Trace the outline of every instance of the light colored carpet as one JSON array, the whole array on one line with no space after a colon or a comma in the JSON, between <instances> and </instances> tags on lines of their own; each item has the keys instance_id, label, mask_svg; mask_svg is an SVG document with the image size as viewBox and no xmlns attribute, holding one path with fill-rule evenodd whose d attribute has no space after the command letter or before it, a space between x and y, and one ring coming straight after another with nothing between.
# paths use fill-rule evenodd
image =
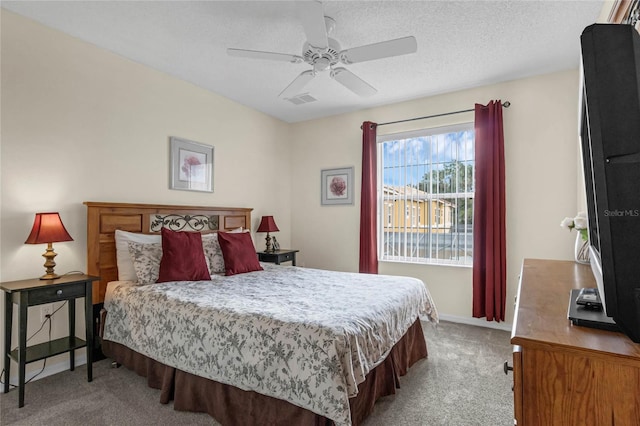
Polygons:
<instances>
[{"instance_id":1,"label":"light colored carpet","mask_svg":"<svg viewBox=\"0 0 640 426\"><path fill-rule=\"evenodd\" d=\"M442 321L437 327L423 322L430 357L415 364L401 380L401 387L396 394L379 400L373 413L366 421L365 426L414 425L442 425L463 426L468 425L505 426L513 424L513 412L512 375L504 376L503 364L508 358L511 364L511 349L509 332ZM11 425L218 425L209 415L174 411L172 404L165 405L159 404L159 391L147 387L145 379L124 368L110 369L110 360L103 360L94 364L94 381L86 383L86 370L84 366L30 383L25 387L25 407L17 409L17 389L0 396L0 425Z\"/></svg>"}]
</instances>

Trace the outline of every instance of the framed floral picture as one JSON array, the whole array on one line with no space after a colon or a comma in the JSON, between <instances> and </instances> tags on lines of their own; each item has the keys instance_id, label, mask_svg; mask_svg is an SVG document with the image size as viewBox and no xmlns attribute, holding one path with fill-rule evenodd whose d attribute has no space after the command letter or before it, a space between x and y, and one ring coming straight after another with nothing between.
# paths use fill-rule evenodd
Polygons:
<instances>
[{"instance_id":1,"label":"framed floral picture","mask_svg":"<svg viewBox=\"0 0 640 426\"><path fill-rule=\"evenodd\" d=\"M170 137L170 149L171 153L170 166L170 189L186 190L208 192L213 192L213 170L214 150L213 146L203 144L185 139L174 137Z\"/></svg>"},{"instance_id":2,"label":"framed floral picture","mask_svg":"<svg viewBox=\"0 0 640 426\"><path fill-rule=\"evenodd\" d=\"M353 189L353 177L354 167L348 167L346 168L326 169L321 171L321 205L354 204Z\"/></svg>"}]
</instances>

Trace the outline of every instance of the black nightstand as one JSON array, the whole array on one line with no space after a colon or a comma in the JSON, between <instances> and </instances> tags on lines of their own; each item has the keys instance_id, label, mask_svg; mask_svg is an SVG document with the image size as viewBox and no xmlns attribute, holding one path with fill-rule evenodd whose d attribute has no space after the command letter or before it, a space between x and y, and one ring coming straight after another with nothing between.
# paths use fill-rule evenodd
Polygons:
<instances>
[{"instance_id":1,"label":"black nightstand","mask_svg":"<svg viewBox=\"0 0 640 426\"><path fill-rule=\"evenodd\" d=\"M274 263L278 265L283 262L291 261L293 266L296 266L296 254L300 250L285 249L281 249L270 252L266 252L262 251L261 252L257 252L259 260L265 262L269 262Z\"/></svg>"},{"instance_id":2,"label":"black nightstand","mask_svg":"<svg viewBox=\"0 0 640 426\"><path fill-rule=\"evenodd\" d=\"M25 372L26 364L66 352L70 352L70 370L73 371L75 366L74 350L87 346L87 381L92 382L92 367L93 325L92 282L100 279L99 277L76 274L64 276L54 280L46 280L34 279L0 283L0 289L5 292L5 332L4 336L5 348L5 358L4 392L9 393L10 368L11 358L18 363L19 372L18 385L19 390L18 407L24 407ZM69 336L27 347L27 307L68 300L68 312ZM85 297L85 323L86 341L75 336L75 299ZM11 352L12 316L14 303L18 305L18 323L19 342L18 349Z\"/></svg>"}]
</instances>

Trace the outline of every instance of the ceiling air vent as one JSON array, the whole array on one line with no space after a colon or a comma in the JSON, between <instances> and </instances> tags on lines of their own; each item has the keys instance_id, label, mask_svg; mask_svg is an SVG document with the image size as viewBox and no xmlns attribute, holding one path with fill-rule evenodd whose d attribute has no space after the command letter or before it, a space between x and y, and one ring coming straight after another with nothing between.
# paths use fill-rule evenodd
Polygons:
<instances>
[{"instance_id":1,"label":"ceiling air vent","mask_svg":"<svg viewBox=\"0 0 640 426\"><path fill-rule=\"evenodd\" d=\"M295 105L299 105L316 101L317 99L306 93L304 94L298 95L294 97L288 98L285 99Z\"/></svg>"}]
</instances>

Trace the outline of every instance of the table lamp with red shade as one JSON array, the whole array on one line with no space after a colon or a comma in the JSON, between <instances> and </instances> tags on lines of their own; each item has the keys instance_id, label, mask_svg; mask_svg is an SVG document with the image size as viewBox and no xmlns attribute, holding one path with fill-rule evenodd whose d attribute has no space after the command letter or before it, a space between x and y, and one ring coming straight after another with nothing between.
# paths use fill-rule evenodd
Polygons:
<instances>
[{"instance_id":1,"label":"table lamp with red shade","mask_svg":"<svg viewBox=\"0 0 640 426\"><path fill-rule=\"evenodd\" d=\"M73 241L63 224L57 211L50 213L36 213L32 229L30 234L24 244L42 244L46 243L48 245L46 251L42 256L46 259L44 266L46 270L46 274L40 277L41 280L47 280L59 278L59 275L55 274L54 269L55 265L54 258L58 255L54 252L52 243L57 242Z\"/></svg>"},{"instance_id":2,"label":"table lamp with red shade","mask_svg":"<svg viewBox=\"0 0 640 426\"><path fill-rule=\"evenodd\" d=\"M266 243L266 247L265 252L269 253L274 251L272 247L271 240L271 236L270 238L269 232L275 232L279 230L272 216L262 216L261 222L256 232L266 232L267 234L266 239L265 237Z\"/></svg>"}]
</instances>

